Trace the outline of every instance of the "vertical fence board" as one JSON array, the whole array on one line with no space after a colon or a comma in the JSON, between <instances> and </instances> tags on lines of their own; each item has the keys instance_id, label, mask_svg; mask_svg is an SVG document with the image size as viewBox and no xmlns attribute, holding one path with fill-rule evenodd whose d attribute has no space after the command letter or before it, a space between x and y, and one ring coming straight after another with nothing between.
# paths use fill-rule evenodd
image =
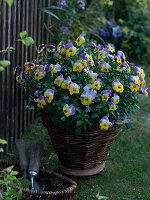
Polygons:
<instances>
[{"instance_id":1,"label":"vertical fence board","mask_svg":"<svg viewBox=\"0 0 150 200\"><path fill-rule=\"evenodd\" d=\"M11 68L11 96L14 98L11 98L11 102L10 106L11 112L10 110L11 115L10 120L10 128L11 142L10 147L12 147L12 146L15 141L15 124L14 126L15 120L15 97L14 99L15 95L15 80L12 74L13 74L13 67L16 67L12 65L15 63L15 52L14 50L11 54L12 61ZM14 6L12 7L12 11L11 28L11 46L14 46L15 48L16 32L16 28L13 27L16 27L16 6ZM14 0L14 5L16 4L16 0Z\"/></svg>"},{"instance_id":2,"label":"vertical fence board","mask_svg":"<svg viewBox=\"0 0 150 200\"><path fill-rule=\"evenodd\" d=\"M0 73L2 73L1 86L2 84L2 96L1 94L2 108L1 112L2 118L2 123L1 121L2 126L0 132L1 130L1 134L0 135L2 135L1 137L5 139L7 139L5 135L6 131L5 133L6 128L5 124L6 120L5 107L5 86L6 88L5 81L6 77L5 73L7 72L4 71ZM4 10L3 9L2 18L2 39L3 37L2 44L2 50L6 49L5 48L6 36L5 29L6 31L6 5L3 1L2 3L2 6ZM5 59L5 55L3 53L1 56L1 59ZM6 145L4 148L5 152L6 150Z\"/></svg>"},{"instance_id":3,"label":"vertical fence board","mask_svg":"<svg viewBox=\"0 0 150 200\"><path fill-rule=\"evenodd\" d=\"M25 13L26 15L25 6L25 1L22 1L22 31L23 31L27 30L25 28ZM26 123L24 123L26 120L25 111L26 113L25 108L25 101L22 100L23 103L22 108L22 115L23 119L22 124L22 130L24 131L26 127ZM24 59L25 52L25 48L23 44L22 45L21 60L21 70L25 69L24 68L24 63L25 57ZM24 95L24 91L22 88L22 98Z\"/></svg>"},{"instance_id":4,"label":"vertical fence board","mask_svg":"<svg viewBox=\"0 0 150 200\"><path fill-rule=\"evenodd\" d=\"M13 46L16 50L13 52L9 52L5 54L0 53L0 59L6 59L11 61L11 66L8 67L4 72L0 72L0 134L0 138L4 138L8 141L8 145L4 148L6 153L12 146L26 128L29 123L34 119L34 112L26 109L27 102L23 100L24 91L23 90L16 81L16 77L13 75L13 71L16 66L20 68L23 72L25 62L33 60L36 56L35 50L37 46L43 43L47 43L48 39L48 34L44 27L44 20L48 21L49 17L42 12L37 9L40 8L45 7L50 5L50 0L14 0L13 6L9 7L5 1L0 1L0 38L2 38L0 42L0 51L5 49L9 46ZM19 33L25 30L28 32L28 36L32 36L36 43L30 47L26 47L20 42L15 42L19 37Z\"/></svg>"},{"instance_id":5,"label":"vertical fence board","mask_svg":"<svg viewBox=\"0 0 150 200\"><path fill-rule=\"evenodd\" d=\"M34 1L35 0L31 1L31 9L30 7L31 11L31 19L30 17L31 21L31 25L30 27L31 29L31 33L29 34L33 37L34 37L34 33L33 35L34 29L34 20L33 22L34 18ZM34 49L34 45L31 46L30 60L32 60L33 56ZM30 115L30 121L32 122L34 118L34 112L35 111L31 110Z\"/></svg>"},{"instance_id":6,"label":"vertical fence board","mask_svg":"<svg viewBox=\"0 0 150 200\"><path fill-rule=\"evenodd\" d=\"M6 83L7 87L5 91L5 95L6 99L5 98L6 110L6 137L8 141L8 143L11 143L10 127L10 101L11 97L10 92L10 67L7 67L6 70ZM8 31L6 39L6 44L5 48L9 46L10 46L11 29L11 7L8 7L7 10L8 14L7 23L7 29ZM7 55L7 59L10 60L10 52L8 52ZM8 145L6 147L8 152Z\"/></svg>"},{"instance_id":7,"label":"vertical fence board","mask_svg":"<svg viewBox=\"0 0 150 200\"><path fill-rule=\"evenodd\" d=\"M4 136L3 135L2 130L2 118L3 120L2 113L2 83L1 81L0 88L0 92L1 96L0 101L0 123L1 121L0 126L0 137ZM1 20L2 18L2 3L0 0L0 18ZM2 38L2 28L0 30L0 38ZM0 49L2 49L2 40L0 40ZM1 21L0 19L0 27L2 27L2 19ZM0 80L2 80L2 73L0 73ZM2 59L1 55L0 54L0 59ZM1 152L0 154L1 156Z\"/></svg>"}]
</instances>

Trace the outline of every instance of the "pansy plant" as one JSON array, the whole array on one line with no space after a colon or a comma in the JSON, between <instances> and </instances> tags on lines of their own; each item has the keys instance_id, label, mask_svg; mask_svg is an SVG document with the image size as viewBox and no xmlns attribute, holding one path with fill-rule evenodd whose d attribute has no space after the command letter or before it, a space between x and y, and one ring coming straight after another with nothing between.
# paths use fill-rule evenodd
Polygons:
<instances>
[{"instance_id":1,"label":"pansy plant","mask_svg":"<svg viewBox=\"0 0 150 200\"><path fill-rule=\"evenodd\" d=\"M98 124L101 129L107 131L116 124L125 124L129 122L128 116L138 102L137 97L138 93L148 96L148 91L145 80L145 74L143 69L126 60L125 54L121 51L115 51L114 47L110 44L104 45L96 44L92 41L88 45L82 32L79 37L73 41L66 44L62 41L56 46L49 44L39 46L37 52L38 53L37 58L30 62L26 62L24 71L20 73L18 67L13 71L16 76L16 80L24 87L26 99L29 99L29 106L33 107L37 110L41 110L47 113L55 123L59 127L66 130L69 133L79 134L86 131L96 124Z\"/></svg>"}]
</instances>

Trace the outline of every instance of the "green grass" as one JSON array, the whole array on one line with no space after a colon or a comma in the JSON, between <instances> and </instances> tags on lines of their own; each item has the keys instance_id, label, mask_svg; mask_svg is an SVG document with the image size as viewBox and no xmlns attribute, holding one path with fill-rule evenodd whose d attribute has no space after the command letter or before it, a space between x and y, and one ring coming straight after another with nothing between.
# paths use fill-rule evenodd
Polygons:
<instances>
[{"instance_id":1,"label":"green grass","mask_svg":"<svg viewBox=\"0 0 150 200\"><path fill-rule=\"evenodd\" d=\"M142 96L138 97L140 102L139 105L142 109L136 109L136 112L130 117L131 121L131 128L128 130L125 126L122 131L116 139L108 156L106 160L106 169L100 174L94 177L83 179L74 179L77 183L77 189L73 200L96 200L96 196L98 192L103 196L109 197L109 200L150 200L150 191L149 193L150 185L150 99ZM53 150L47 131L43 126L41 122L41 119L37 119L33 124L32 123L21 137L26 141L27 147L28 160L29 158L32 144L36 141L43 143L43 147L41 161L41 166L51 170L58 171L57 161L57 157ZM5 159L17 161L18 159L15 147L14 147L5 158ZM146 71L147 77L147 84L148 82L148 74L150 74L150 70L147 65ZM148 85L150 89L150 84L148 84Z\"/></svg>"}]
</instances>

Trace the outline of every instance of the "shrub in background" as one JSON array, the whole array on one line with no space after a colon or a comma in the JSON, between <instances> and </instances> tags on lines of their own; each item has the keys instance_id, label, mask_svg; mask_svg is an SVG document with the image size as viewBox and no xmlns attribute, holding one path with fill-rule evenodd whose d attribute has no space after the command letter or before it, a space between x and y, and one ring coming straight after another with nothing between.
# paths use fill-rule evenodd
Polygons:
<instances>
[{"instance_id":1,"label":"shrub in background","mask_svg":"<svg viewBox=\"0 0 150 200\"><path fill-rule=\"evenodd\" d=\"M139 59L147 57L148 58L150 54L150 48L149 50L150 42L150 21L149 8L150 6L148 1L146 0L138 1L140 0L131 1L133 0L129 0L121 1L122 0L115 1L115 0L111 2L113 2L113 6L105 6L105 1L101 0L100 3L101 9L102 7L105 14L105 21L113 21L114 23L115 24L119 26L117 30L122 32L122 37L121 35L117 42L117 40L112 40L112 38L111 37L106 39L106 42L110 42L114 44L117 48L121 49L126 52L135 59ZM104 31L108 31L106 25L105 23L104 27Z\"/></svg>"},{"instance_id":2,"label":"shrub in background","mask_svg":"<svg viewBox=\"0 0 150 200\"><path fill-rule=\"evenodd\" d=\"M51 6L41 10L49 14L53 17L53 21L50 27L46 27L49 32L51 36L49 41L57 44L61 40L65 41L72 40L78 35L79 35L81 31L85 33L87 38L98 41L99 43L104 44L110 43L114 45L117 49L123 50L128 55L133 57L134 59L149 58L150 52L150 46L149 48L150 40L150 26L149 19L150 19L148 10L149 6L148 1L144 0L143 1L135 0L136 1L128 0L123 1L107 0L97 0L93 1L71 0L73 1L65 0L51 1Z\"/></svg>"}]
</instances>

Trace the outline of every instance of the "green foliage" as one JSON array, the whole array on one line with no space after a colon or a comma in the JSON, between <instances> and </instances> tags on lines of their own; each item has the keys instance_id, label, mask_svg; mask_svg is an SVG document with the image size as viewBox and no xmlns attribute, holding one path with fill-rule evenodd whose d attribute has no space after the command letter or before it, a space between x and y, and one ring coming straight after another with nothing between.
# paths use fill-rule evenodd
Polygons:
<instances>
[{"instance_id":1,"label":"green foliage","mask_svg":"<svg viewBox=\"0 0 150 200\"><path fill-rule=\"evenodd\" d=\"M0 144L7 144L7 141L3 139L0 138ZM0 148L0 152L3 152L4 151L3 148Z\"/></svg>"},{"instance_id":2,"label":"green foliage","mask_svg":"<svg viewBox=\"0 0 150 200\"><path fill-rule=\"evenodd\" d=\"M0 139L0 144L7 144L7 141L3 139Z\"/></svg>"},{"instance_id":3,"label":"green foliage","mask_svg":"<svg viewBox=\"0 0 150 200\"><path fill-rule=\"evenodd\" d=\"M0 199L3 200L11 200L13 199L20 200L22 196L21 186L22 187L21 181L18 181L17 177L15 177L19 174L18 173L17 171L13 171L13 167L15 166L10 166L6 168L1 171L0 172ZM7 141L3 139L0 139L0 144L7 144ZM13 187L16 185L19 186L19 191L15 191L17 190ZM0 152L3 152L3 150L4 149L0 148Z\"/></svg>"},{"instance_id":4,"label":"green foliage","mask_svg":"<svg viewBox=\"0 0 150 200\"><path fill-rule=\"evenodd\" d=\"M2 200L4 199L5 200L11 200L13 199L20 200L22 196L21 184L17 179L18 172L17 171L13 171L13 167L15 166L11 166L1 171L0 172L0 189L1 187L0 195L2 198ZM18 191L13 187L16 185L20 186Z\"/></svg>"},{"instance_id":5,"label":"green foliage","mask_svg":"<svg viewBox=\"0 0 150 200\"><path fill-rule=\"evenodd\" d=\"M12 6L14 1L12 0L5 0L9 6Z\"/></svg>"},{"instance_id":6,"label":"green foliage","mask_svg":"<svg viewBox=\"0 0 150 200\"><path fill-rule=\"evenodd\" d=\"M11 64L10 61L6 60L0 60L0 65L3 65L1 66L6 67L10 65Z\"/></svg>"},{"instance_id":7,"label":"green foliage","mask_svg":"<svg viewBox=\"0 0 150 200\"><path fill-rule=\"evenodd\" d=\"M116 40L110 37L103 39L107 42L113 43L117 48L122 50L126 52L128 55L133 57L137 59L143 59L146 57L148 58L150 42L150 33L149 29L150 25L150 18L149 11L150 5L148 1L142 0L143 1L136 0L134 1L130 0L126 0L124 1L120 0L116 1L114 0L113 2L113 6L107 6L103 3L102 2L101 6L104 12L105 18L107 20L113 21L117 26L118 24L122 32L122 36ZM105 25L102 27L107 31L108 31ZM111 32L109 29L109 33L111 34Z\"/></svg>"},{"instance_id":8,"label":"green foliage","mask_svg":"<svg viewBox=\"0 0 150 200\"><path fill-rule=\"evenodd\" d=\"M85 6L86 10L82 10L76 0L66 0L66 4L67 5L62 8L57 6L57 1L52 0L51 3L52 6L44 8L42 9L46 10L46 12L50 10L54 12L51 12L56 15L57 19L55 17L50 27L45 27L48 32L50 35L50 42L53 42L53 44L57 44L60 40L63 40L67 42L68 40L72 40L73 38L78 36L81 32L84 32L87 36L88 37L94 36L100 40L101 40L101 43L104 43L103 39L98 35L100 34L95 34L93 31L94 28L100 26L102 22L98 19L100 18L102 14L102 9L98 6L94 5L98 4L98 0L97 0L93 2L88 1L84 1L86 5ZM67 31L63 31L64 26ZM58 19L59 17L60 21L56 20ZM57 36L57 37L54 36L58 35Z\"/></svg>"},{"instance_id":9,"label":"green foliage","mask_svg":"<svg viewBox=\"0 0 150 200\"><path fill-rule=\"evenodd\" d=\"M25 38L26 34L27 36L27 31L26 30L24 31L19 33L19 35L21 39Z\"/></svg>"},{"instance_id":10,"label":"green foliage","mask_svg":"<svg viewBox=\"0 0 150 200\"><path fill-rule=\"evenodd\" d=\"M51 16L57 19L58 20L60 20L59 17L47 9L50 9L48 8L39 8L39 10L50 15ZM54 7L53 8L54 10Z\"/></svg>"},{"instance_id":11,"label":"green foliage","mask_svg":"<svg viewBox=\"0 0 150 200\"><path fill-rule=\"evenodd\" d=\"M0 72L5 71L3 70L11 64L10 61L6 60L0 60Z\"/></svg>"},{"instance_id":12,"label":"green foliage","mask_svg":"<svg viewBox=\"0 0 150 200\"><path fill-rule=\"evenodd\" d=\"M24 46L28 46L27 47L32 45L33 43L34 45L34 41L32 37L27 37L21 41L26 45Z\"/></svg>"},{"instance_id":13,"label":"green foliage","mask_svg":"<svg viewBox=\"0 0 150 200\"><path fill-rule=\"evenodd\" d=\"M26 30L24 31L19 33L19 35L21 39L17 40L20 41L24 44L24 45L28 47L32 45L33 43L34 45L34 41L32 37L27 37L27 33L28 34Z\"/></svg>"},{"instance_id":14,"label":"green foliage","mask_svg":"<svg viewBox=\"0 0 150 200\"><path fill-rule=\"evenodd\" d=\"M130 0L121 1L123 0L114 1L116 0L106 0L108 1L101 0L89 1L85 1L85 10L82 10L78 5L76 0L66 0L66 5L62 8L57 7L57 1L52 1L51 4L52 6L40 9L54 17L54 19L50 27L49 28L46 22L44 26L50 35L50 42L57 44L60 39L66 41L71 40L82 32L86 34L88 38L95 40L102 44L109 43L113 44L116 48L124 51L127 55L137 59L149 59L150 51L150 33L149 29L150 25L150 17L149 13L150 5L148 1L144 0L141 1L137 0L134 1ZM113 21L115 25L120 27L120 31L122 32L122 37L114 38L112 34L113 30L108 28L104 22ZM109 32L110 36L107 38L102 37L100 34L100 29L102 28ZM60 19L60 21L57 20Z\"/></svg>"},{"instance_id":15,"label":"green foliage","mask_svg":"<svg viewBox=\"0 0 150 200\"><path fill-rule=\"evenodd\" d=\"M15 50L15 48L11 46L10 46L6 48L6 51L11 51Z\"/></svg>"},{"instance_id":16,"label":"green foliage","mask_svg":"<svg viewBox=\"0 0 150 200\"><path fill-rule=\"evenodd\" d=\"M0 65L0 72L4 71L4 67L1 67Z\"/></svg>"}]
</instances>

